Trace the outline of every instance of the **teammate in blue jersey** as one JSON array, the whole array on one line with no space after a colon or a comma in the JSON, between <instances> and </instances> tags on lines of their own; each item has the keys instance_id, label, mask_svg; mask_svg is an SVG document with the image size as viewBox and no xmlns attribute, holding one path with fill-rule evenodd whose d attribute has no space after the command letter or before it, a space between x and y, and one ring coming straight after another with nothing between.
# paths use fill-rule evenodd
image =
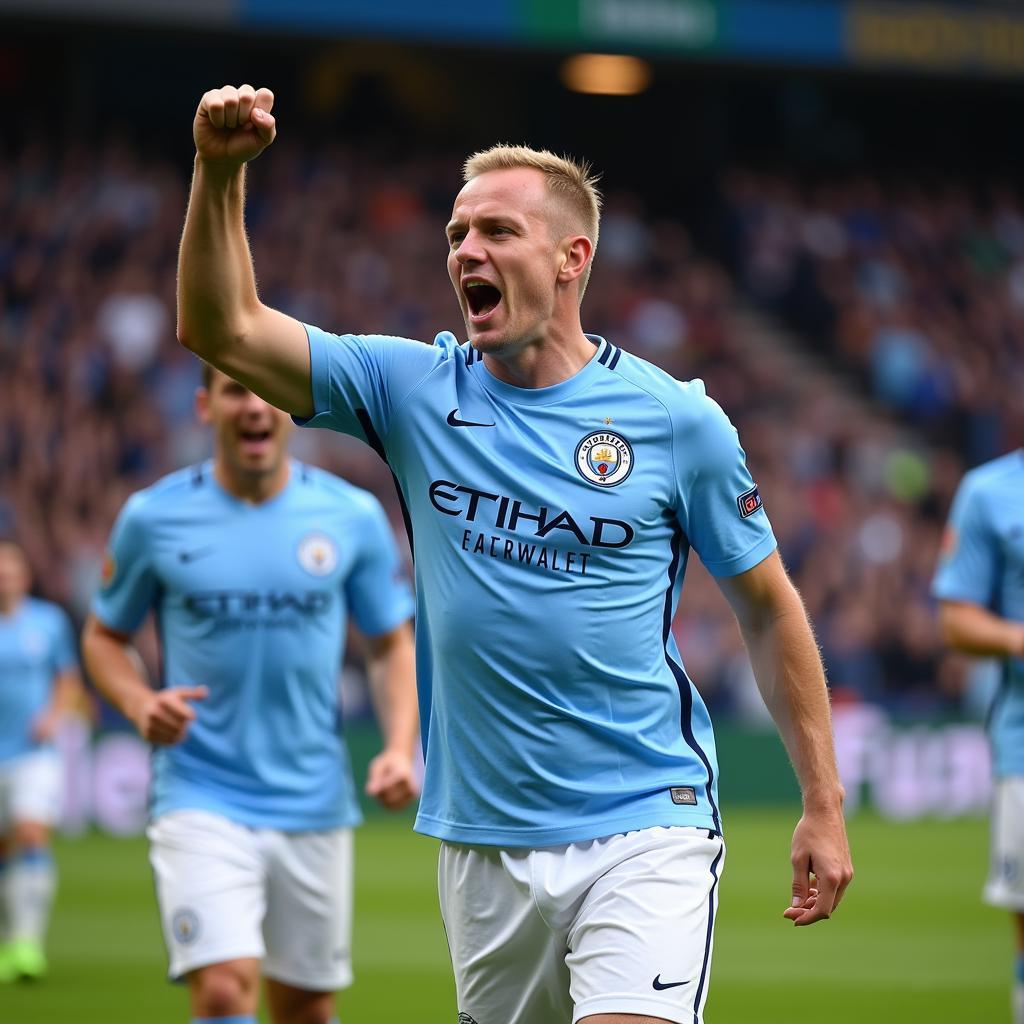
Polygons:
<instances>
[{"instance_id":1,"label":"teammate in blue jersey","mask_svg":"<svg viewBox=\"0 0 1024 1024\"><path fill-rule=\"evenodd\" d=\"M984 896L989 903L1010 910L1015 920L1017 957L1012 998L1014 1024L1024 1024L1024 449L1019 449L969 472L961 483L952 507L932 592L940 603L940 626L946 642L955 649L978 656L998 658L1002 664L1001 683L988 722L996 783L993 807L991 865Z\"/></svg>"},{"instance_id":2,"label":"teammate in blue jersey","mask_svg":"<svg viewBox=\"0 0 1024 1024\"><path fill-rule=\"evenodd\" d=\"M82 689L72 628L66 615L57 605L29 596L30 571L23 549L12 539L0 538L0 981L42 977L47 967L43 944L56 886L56 873L49 846L50 831L59 817L62 793L62 765L52 742L62 718L81 699Z\"/></svg>"},{"instance_id":3,"label":"teammate in blue jersey","mask_svg":"<svg viewBox=\"0 0 1024 1024\"><path fill-rule=\"evenodd\" d=\"M274 1024L326 1024L334 1019L334 991L350 983L352 829L361 818L345 747L338 728L338 686L349 617L367 639L369 675L386 743L370 766L366 790L388 808L403 807L416 794L413 755L418 732L411 629L412 599L384 513L372 495L287 456L290 419L225 375L209 368L196 401L200 418L214 429L214 460L171 474L129 499L114 526L104 580L84 635L83 653L96 684L155 747L149 839L171 977L188 978L193 1024L226 1018L235 1024L254 1024L262 972ZM162 646L162 690L146 684L127 645L150 611L155 613Z\"/></svg>"},{"instance_id":4,"label":"teammate in blue jersey","mask_svg":"<svg viewBox=\"0 0 1024 1024\"><path fill-rule=\"evenodd\" d=\"M822 669L806 615L775 551L775 541L731 424L697 381L686 385L581 328L579 308L598 236L599 198L585 168L547 153L501 146L471 158L447 228L448 270L466 322L468 344L442 332L432 345L396 338L326 334L262 305L243 230L244 164L273 140L272 93L244 86L207 92L194 119L197 159L179 266L179 337L184 343L305 423L348 432L370 443L391 466L408 512L417 573L417 658L427 775L416 828L441 840L440 893L462 1020L484 1024L700 1022L707 994L717 885L724 857L713 734L705 707L686 674L669 630L691 548L718 578L738 615L761 685L793 758L804 792L804 813L794 833L791 920L802 926L830 916L852 875Z\"/></svg>"}]
</instances>

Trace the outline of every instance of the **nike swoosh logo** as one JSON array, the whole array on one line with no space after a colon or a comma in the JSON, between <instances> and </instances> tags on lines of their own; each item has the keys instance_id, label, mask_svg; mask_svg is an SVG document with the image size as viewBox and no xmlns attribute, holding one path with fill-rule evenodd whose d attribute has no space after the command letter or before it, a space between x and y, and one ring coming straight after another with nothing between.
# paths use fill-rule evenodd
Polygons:
<instances>
[{"instance_id":1,"label":"nike swoosh logo","mask_svg":"<svg viewBox=\"0 0 1024 1024\"><path fill-rule=\"evenodd\" d=\"M457 417L458 408L454 408L449 413L446 421L449 426L456 427L494 427L496 423L486 423L462 420Z\"/></svg>"},{"instance_id":2,"label":"nike swoosh logo","mask_svg":"<svg viewBox=\"0 0 1024 1024\"><path fill-rule=\"evenodd\" d=\"M178 556L180 562L186 564L210 554L214 551L214 547L205 547L207 548L198 549L194 551L179 551Z\"/></svg>"},{"instance_id":3,"label":"nike swoosh logo","mask_svg":"<svg viewBox=\"0 0 1024 1024\"><path fill-rule=\"evenodd\" d=\"M660 974L653 980L652 984L654 989L660 991L685 985L688 983L689 979L683 981L668 983L661 983Z\"/></svg>"}]
</instances>

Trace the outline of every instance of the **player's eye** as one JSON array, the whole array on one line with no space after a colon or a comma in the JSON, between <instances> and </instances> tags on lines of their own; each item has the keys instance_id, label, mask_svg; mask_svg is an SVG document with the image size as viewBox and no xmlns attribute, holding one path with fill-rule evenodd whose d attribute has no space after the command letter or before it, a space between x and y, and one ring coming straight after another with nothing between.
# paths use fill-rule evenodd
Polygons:
<instances>
[{"instance_id":1,"label":"player's eye","mask_svg":"<svg viewBox=\"0 0 1024 1024\"><path fill-rule=\"evenodd\" d=\"M464 237L464 233L453 233L448 236L449 246L453 249L457 249Z\"/></svg>"}]
</instances>

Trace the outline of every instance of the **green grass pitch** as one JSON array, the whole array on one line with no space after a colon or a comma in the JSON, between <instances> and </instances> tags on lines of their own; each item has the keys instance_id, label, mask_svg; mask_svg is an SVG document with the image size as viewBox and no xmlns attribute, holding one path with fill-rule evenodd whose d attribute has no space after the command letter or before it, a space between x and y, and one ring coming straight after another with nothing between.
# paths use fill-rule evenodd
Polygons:
<instances>
[{"instance_id":1,"label":"green grass pitch","mask_svg":"<svg viewBox=\"0 0 1024 1024\"><path fill-rule=\"evenodd\" d=\"M986 861L986 827L984 821L919 823L896 826L862 814L849 823L858 877L836 919L797 931L781 919L789 891L788 840L795 817L783 810L734 809L726 815L728 854L721 899L707 1024L901 1024L1007 1020L1011 943L1007 915L980 905L979 892ZM163 981L164 956L143 842L92 835L58 842L61 887L50 939L51 974L42 984L0 987L0 1022L11 1024L185 1024L188 1018L184 991ZM435 902L436 843L410 833L408 820L373 819L358 832L355 946L356 984L338 1000L342 1024L454 1024L456 1014L447 952Z\"/></svg>"}]
</instances>

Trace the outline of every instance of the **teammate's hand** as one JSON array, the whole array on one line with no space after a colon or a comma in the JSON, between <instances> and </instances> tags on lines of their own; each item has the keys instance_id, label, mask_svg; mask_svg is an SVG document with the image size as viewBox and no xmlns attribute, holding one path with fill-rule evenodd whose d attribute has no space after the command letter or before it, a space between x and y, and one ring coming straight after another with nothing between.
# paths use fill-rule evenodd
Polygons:
<instances>
[{"instance_id":1,"label":"teammate's hand","mask_svg":"<svg viewBox=\"0 0 1024 1024\"><path fill-rule=\"evenodd\" d=\"M181 742L186 736L191 722L195 720L196 712L189 702L203 700L208 696L208 688L204 686L172 688L150 692L130 716L142 738L153 744L172 745Z\"/></svg>"},{"instance_id":2,"label":"teammate's hand","mask_svg":"<svg viewBox=\"0 0 1024 1024\"><path fill-rule=\"evenodd\" d=\"M267 87L256 90L249 84L238 87L228 86L206 92L200 101L195 117L193 131L198 158L207 163L239 166L255 158L273 141L276 134L276 122L270 112L274 101L274 94Z\"/></svg>"},{"instance_id":3,"label":"teammate's hand","mask_svg":"<svg viewBox=\"0 0 1024 1024\"><path fill-rule=\"evenodd\" d=\"M60 724L62 716L51 709L46 709L33 722L31 730L33 740L38 743L48 743L55 735Z\"/></svg>"},{"instance_id":4,"label":"teammate's hand","mask_svg":"<svg viewBox=\"0 0 1024 1024\"><path fill-rule=\"evenodd\" d=\"M784 916L798 926L805 926L830 917L841 901L846 889L853 877L853 869L841 807L828 811L805 811L795 829L792 842L792 855L793 877L791 906L784 911Z\"/></svg>"},{"instance_id":5,"label":"teammate's hand","mask_svg":"<svg viewBox=\"0 0 1024 1024\"><path fill-rule=\"evenodd\" d=\"M398 751L384 750L369 763L365 792L388 810L398 810L405 806L418 795L419 787L411 758L407 755Z\"/></svg>"}]
</instances>

